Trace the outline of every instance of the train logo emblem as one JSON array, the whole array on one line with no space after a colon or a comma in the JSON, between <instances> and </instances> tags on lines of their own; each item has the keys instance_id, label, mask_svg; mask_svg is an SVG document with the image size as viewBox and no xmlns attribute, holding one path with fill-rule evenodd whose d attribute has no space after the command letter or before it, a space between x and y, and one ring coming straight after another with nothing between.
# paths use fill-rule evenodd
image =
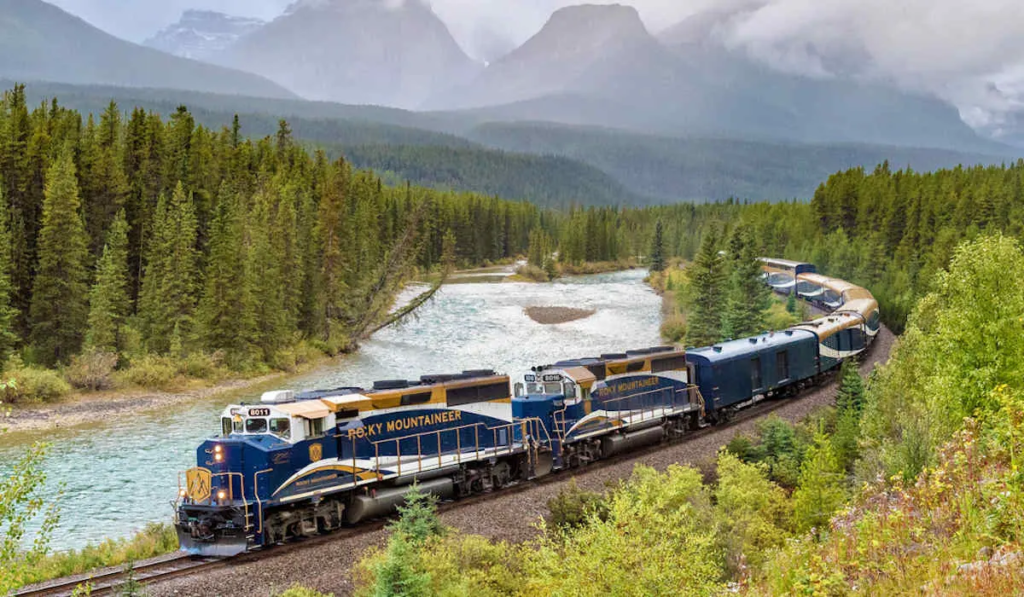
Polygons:
<instances>
[{"instance_id":1,"label":"train logo emblem","mask_svg":"<svg viewBox=\"0 0 1024 597\"><path fill-rule=\"evenodd\" d=\"M322 445L318 443L315 443L309 446L309 454L311 462L316 462L322 459Z\"/></svg>"},{"instance_id":2,"label":"train logo emblem","mask_svg":"<svg viewBox=\"0 0 1024 597\"><path fill-rule=\"evenodd\" d=\"M209 470L202 468L192 468L186 472L186 477L187 491L190 498L196 502L200 502L208 500L211 496L211 480L212 476Z\"/></svg>"}]
</instances>

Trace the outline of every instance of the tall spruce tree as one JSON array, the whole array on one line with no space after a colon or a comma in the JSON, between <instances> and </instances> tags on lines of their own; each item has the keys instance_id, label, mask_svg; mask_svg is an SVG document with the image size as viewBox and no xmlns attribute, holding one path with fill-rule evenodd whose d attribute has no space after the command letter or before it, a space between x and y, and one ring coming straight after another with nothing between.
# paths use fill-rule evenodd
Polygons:
<instances>
[{"instance_id":1,"label":"tall spruce tree","mask_svg":"<svg viewBox=\"0 0 1024 597\"><path fill-rule=\"evenodd\" d=\"M721 311L724 300L726 276L724 258L719 254L717 232L714 228L705 235L698 253L691 265L686 270L688 281L684 295L684 301L688 308L688 319L687 344L694 346L703 346L712 344L721 340Z\"/></svg>"},{"instance_id":2,"label":"tall spruce tree","mask_svg":"<svg viewBox=\"0 0 1024 597\"><path fill-rule=\"evenodd\" d=\"M122 209L116 215L108 232L102 255L97 266L96 280L90 292L88 326L86 337L86 346L94 349L113 352L119 351L122 347L120 342L122 327L131 309L129 292L128 251L128 228L125 213Z\"/></svg>"},{"instance_id":3,"label":"tall spruce tree","mask_svg":"<svg viewBox=\"0 0 1024 597\"><path fill-rule=\"evenodd\" d=\"M656 222L650 257L650 270L654 272L663 272L666 266L664 241L663 236L663 225L660 219Z\"/></svg>"},{"instance_id":4,"label":"tall spruce tree","mask_svg":"<svg viewBox=\"0 0 1024 597\"><path fill-rule=\"evenodd\" d=\"M8 359L18 342L18 338L15 328L17 312L12 303L14 290L11 277L12 270L11 249L11 239L9 227L9 218L2 179L0 181L0 366Z\"/></svg>"},{"instance_id":5,"label":"tall spruce tree","mask_svg":"<svg viewBox=\"0 0 1024 597\"><path fill-rule=\"evenodd\" d=\"M209 244L204 291L197 312L197 332L204 348L212 351L225 350L230 363L240 365L250 364L256 359L255 336L256 326L253 301L246 263L243 223L239 214L240 208L235 192L225 184L220 189L215 216L210 229L211 239Z\"/></svg>"},{"instance_id":6,"label":"tall spruce tree","mask_svg":"<svg viewBox=\"0 0 1024 597\"><path fill-rule=\"evenodd\" d=\"M145 274L140 310L146 322L148 334L148 345L156 352L167 352L181 345L191 334L196 297L197 261L197 224L195 211L191 196L185 192L183 185L179 181L169 202L164 195L159 200L153 225L153 232L149 252L149 261Z\"/></svg>"},{"instance_id":7,"label":"tall spruce tree","mask_svg":"<svg viewBox=\"0 0 1024 597\"><path fill-rule=\"evenodd\" d=\"M739 226L734 230L730 243L730 270L727 301L722 317L722 332L725 337L738 338L754 335L764 331L766 324L766 314L771 302L771 291L763 279L762 265L759 259L750 228L746 226Z\"/></svg>"},{"instance_id":8,"label":"tall spruce tree","mask_svg":"<svg viewBox=\"0 0 1024 597\"><path fill-rule=\"evenodd\" d=\"M81 347L88 317L88 239L80 212L81 208L72 149L69 144L48 171L38 245L38 267L34 280L30 315L32 324L30 340L36 361L49 366L68 361Z\"/></svg>"}]
</instances>

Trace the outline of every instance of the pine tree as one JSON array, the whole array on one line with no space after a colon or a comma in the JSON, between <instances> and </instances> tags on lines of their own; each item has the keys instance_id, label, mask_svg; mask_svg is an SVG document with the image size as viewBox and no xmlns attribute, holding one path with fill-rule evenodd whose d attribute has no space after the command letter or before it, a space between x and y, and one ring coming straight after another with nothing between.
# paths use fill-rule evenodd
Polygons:
<instances>
[{"instance_id":1,"label":"pine tree","mask_svg":"<svg viewBox=\"0 0 1024 597\"><path fill-rule=\"evenodd\" d=\"M843 362L840 372L840 383L837 395L837 408L840 412L851 411L859 415L863 410L865 399L865 392L863 380L860 374L855 360L849 359Z\"/></svg>"},{"instance_id":2,"label":"pine tree","mask_svg":"<svg viewBox=\"0 0 1024 597\"><path fill-rule=\"evenodd\" d=\"M734 232L730 242L730 257L731 268L727 304L722 316L722 332L726 337L739 338L755 335L764 331L766 313L771 301L771 291L763 279L763 273L750 230L747 226L740 226Z\"/></svg>"},{"instance_id":3,"label":"pine tree","mask_svg":"<svg viewBox=\"0 0 1024 597\"><path fill-rule=\"evenodd\" d=\"M210 351L223 350L227 352L229 362L238 365L251 362L255 357L255 320L253 300L246 268L246 253L243 236L243 224L239 212L238 199L225 183L220 190L216 214L210 230L211 234L203 294L197 312L197 331L204 347Z\"/></svg>"},{"instance_id":4,"label":"pine tree","mask_svg":"<svg viewBox=\"0 0 1024 597\"><path fill-rule=\"evenodd\" d=\"M17 311L12 304L14 290L11 278L12 269L11 252L11 237L8 224L9 220L3 183L0 179L0 364L4 363L11 354L18 342L18 337L14 327L17 317Z\"/></svg>"},{"instance_id":5,"label":"pine tree","mask_svg":"<svg viewBox=\"0 0 1024 597\"><path fill-rule=\"evenodd\" d=\"M834 512L840 508L845 500L846 494L844 486L845 476L828 437L820 432L815 435L814 444L806 452L800 473L798 487L793 493L794 517L798 528L802 531L814 529L819 537L827 526Z\"/></svg>"},{"instance_id":6,"label":"pine tree","mask_svg":"<svg viewBox=\"0 0 1024 597\"><path fill-rule=\"evenodd\" d=\"M650 266L650 270L654 272L660 272L664 271L666 266L665 261L665 252L663 234L663 225L660 219L656 222L654 238L651 249Z\"/></svg>"},{"instance_id":7,"label":"pine tree","mask_svg":"<svg viewBox=\"0 0 1024 597\"><path fill-rule=\"evenodd\" d=\"M786 303L786 308L787 312L793 315L798 315L798 305L795 290L788 295Z\"/></svg>"},{"instance_id":8,"label":"pine tree","mask_svg":"<svg viewBox=\"0 0 1024 597\"><path fill-rule=\"evenodd\" d=\"M75 167L70 146L63 151L48 173L43 208L42 227L39 234L38 251L39 259L37 272L34 280L30 315L32 323L31 342L35 358L41 363L50 366L67 361L80 349L87 322L88 276L86 265L88 258L88 239L81 216Z\"/></svg>"},{"instance_id":9,"label":"pine tree","mask_svg":"<svg viewBox=\"0 0 1024 597\"><path fill-rule=\"evenodd\" d=\"M685 303L688 308L688 320L687 343L693 346L703 346L712 344L721 340L721 311L724 295L725 278L724 261L718 251L718 243L715 230L709 230L702 242L700 249L694 261L686 270L688 281L685 291Z\"/></svg>"},{"instance_id":10,"label":"pine tree","mask_svg":"<svg viewBox=\"0 0 1024 597\"><path fill-rule=\"evenodd\" d=\"M128 227L123 209L116 216L107 234L106 244L97 267L96 280L90 292L90 309L88 319L88 331L86 335L86 345L91 348L112 352L116 352L121 348L119 339L122 326L131 309L129 294L128 251Z\"/></svg>"},{"instance_id":11,"label":"pine tree","mask_svg":"<svg viewBox=\"0 0 1024 597\"><path fill-rule=\"evenodd\" d=\"M191 195L187 194L179 181L169 201L163 195L159 200L153 225L152 239L149 250L149 262L144 276L140 313L145 318L148 334L148 343L151 349L157 352L166 352L170 350L173 336L180 342L189 337L192 327L192 318L195 305L197 266L196 242L197 238L197 222Z\"/></svg>"}]
</instances>

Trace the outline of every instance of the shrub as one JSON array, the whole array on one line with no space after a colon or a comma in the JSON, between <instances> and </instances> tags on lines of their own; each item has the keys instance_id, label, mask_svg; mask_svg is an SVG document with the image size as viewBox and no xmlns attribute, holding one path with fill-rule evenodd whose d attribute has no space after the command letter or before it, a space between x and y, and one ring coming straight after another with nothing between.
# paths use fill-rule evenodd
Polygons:
<instances>
[{"instance_id":1,"label":"shrub","mask_svg":"<svg viewBox=\"0 0 1024 597\"><path fill-rule=\"evenodd\" d=\"M672 315L666 317L661 326L661 336L666 342L673 343L680 343L685 339L687 331L687 324L684 316L676 314Z\"/></svg>"},{"instance_id":2,"label":"shrub","mask_svg":"<svg viewBox=\"0 0 1024 597\"><path fill-rule=\"evenodd\" d=\"M550 280L548 273L542 268L532 265L523 265L516 269L516 275L522 278L538 282L546 282Z\"/></svg>"},{"instance_id":3,"label":"shrub","mask_svg":"<svg viewBox=\"0 0 1024 597\"><path fill-rule=\"evenodd\" d=\"M5 378L11 379L14 383L5 388L5 400L12 403L37 401L48 402L56 401L70 393L72 389L69 383L56 371L25 366L18 357L12 357L4 371Z\"/></svg>"},{"instance_id":4,"label":"shrub","mask_svg":"<svg viewBox=\"0 0 1024 597\"><path fill-rule=\"evenodd\" d=\"M212 354L200 353L192 353L182 358L174 360L174 365L178 373L190 378L216 381L224 378L229 374L223 365L224 354L221 350Z\"/></svg>"},{"instance_id":5,"label":"shrub","mask_svg":"<svg viewBox=\"0 0 1024 597\"><path fill-rule=\"evenodd\" d=\"M558 533L566 530L583 526L591 516L596 516L600 519L605 519L608 513L607 506L601 494L580 489L575 478L572 478L567 486L560 490L556 497L548 500L547 507L550 513L547 518L549 528Z\"/></svg>"},{"instance_id":6,"label":"shrub","mask_svg":"<svg viewBox=\"0 0 1024 597\"><path fill-rule=\"evenodd\" d=\"M725 546L729 568L734 572L740 571L746 561L755 568L765 560L767 551L783 546L788 534L786 530L789 511L785 493L781 488L768 480L766 468L763 464L746 464L724 449L719 455L717 464L718 484L714 491L716 517L720 526L720 535Z\"/></svg>"},{"instance_id":7,"label":"shrub","mask_svg":"<svg viewBox=\"0 0 1024 597\"><path fill-rule=\"evenodd\" d=\"M117 353L96 349L72 358L70 365L64 371L65 378L74 388L95 391L111 389L114 385L113 373L119 359Z\"/></svg>"},{"instance_id":8,"label":"shrub","mask_svg":"<svg viewBox=\"0 0 1024 597\"><path fill-rule=\"evenodd\" d=\"M153 355L147 355L133 361L130 367L117 373L118 380L127 385L132 385L144 388L167 389L176 381L178 374L177 369L170 358Z\"/></svg>"},{"instance_id":9,"label":"shrub","mask_svg":"<svg viewBox=\"0 0 1024 597\"><path fill-rule=\"evenodd\" d=\"M765 319L768 329L773 330L782 330L801 323L801 320L798 315L789 312L784 304L779 302L773 302L768 311Z\"/></svg>"}]
</instances>

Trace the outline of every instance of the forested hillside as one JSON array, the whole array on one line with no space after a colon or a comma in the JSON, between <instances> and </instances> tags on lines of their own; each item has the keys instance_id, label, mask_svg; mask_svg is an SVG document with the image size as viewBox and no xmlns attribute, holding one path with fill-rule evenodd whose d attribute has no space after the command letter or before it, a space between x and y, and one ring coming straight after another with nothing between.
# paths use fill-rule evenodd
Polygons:
<instances>
[{"instance_id":1,"label":"forested hillside","mask_svg":"<svg viewBox=\"0 0 1024 597\"><path fill-rule=\"evenodd\" d=\"M0 101L0 207L5 211L0 220L0 359L49 366L70 364L82 355L113 355L118 367L145 362L152 356L176 358L209 355L234 368L286 365L296 344L304 341L329 354L346 349L384 317L396 292L416 268L432 269L448 259L466 265L507 258L525 252L530 230L545 218L534 206L477 195L435 191L411 186L386 187L376 175L301 147L283 121L274 137L244 138L239 121L215 129L200 126L184 107L166 118L136 108L126 120L114 103L96 118L63 108L55 101L30 109L22 87L15 87Z\"/></svg>"},{"instance_id":2,"label":"forested hillside","mask_svg":"<svg viewBox=\"0 0 1024 597\"><path fill-rule=\"evenodd\" d=\"M615 179L596 168L568 158L552 156L542 156L473 147L467 148L382 145L348 145L338 150L356 166L394 175L400 179L437 189L458 189L504 197L529 199L533 203L547 207L566 208L573 205L641 205L654 201L628 190Z\"/></svg>"},{"instance_id":3,"label":"forested hillside","mask_svg":"<svg viewBox=\"0 0 1024 597\"><path fill-rule=\"evenodd\" d=\"M689 201L722 201L731 197L754 201L775 201L810 198L818 185L834 172L856 166L871 168L887 160L896 166L928 171L965 164L997 164L1007 159L1007 155L992 155L936 149L857 144L832 144L818 145L766 140L740 140L717 138L655 136L603 129L538 123L486 123L466 132L464 136L483 145L514 152L564 156L590 165L607 173L632 192L664 202Z\"/></svg>"},{"instance_id":4,"label":"forested hillside","mask_svg":"<svg viewBox=\"0 0 1024 597\"><path fill-rule=\"evenodd\" d=\"M870 169L887 159L895 167L926 171L964 165L997 164L1017 156L1007 147L1006 154L992 155L934 149L860 145L822 145L710 138L678 138L630 133L625 131L529 122L490 122L474 113L421 113L381 107L240 97L190 92L34 83L25 90L33 104L50 97L60 97L63 104L84 113L101 113L113 98L123 107L139 107L168 116L181 104L187 105L197 122L215 130L239 113L245 135L259 137L275 134L281 118L288 120L296 139L364 155L366 146L404 146L387 159L397 163L395 177L430 186L444 186L457 181L461 190L484 190L496 187L489 168L495 166L509 174L501 196L544 203L549 195L558 198L552 205L575 203L580 205L670 203L681 201L723 201L731 197L749 201L810 199L818 185L833 172L859 166ZM564 185L548 176L544 189L518 182L534 180L532 173L514 170L529 163L539 164L549 172L567 167L586 179ZM457 153L459 168L440 182L430 170L434 164ZM605 188L609 177L617 184L606 191L563 199L578 190ZM620 201L607 201L620 187L626 190ZM569 159L572 163L552 161L551 155ZM539 156L542 162L530 162L527 156ZM438 147L436 155L423 147Z\"/></svg>"}]
</instances>

